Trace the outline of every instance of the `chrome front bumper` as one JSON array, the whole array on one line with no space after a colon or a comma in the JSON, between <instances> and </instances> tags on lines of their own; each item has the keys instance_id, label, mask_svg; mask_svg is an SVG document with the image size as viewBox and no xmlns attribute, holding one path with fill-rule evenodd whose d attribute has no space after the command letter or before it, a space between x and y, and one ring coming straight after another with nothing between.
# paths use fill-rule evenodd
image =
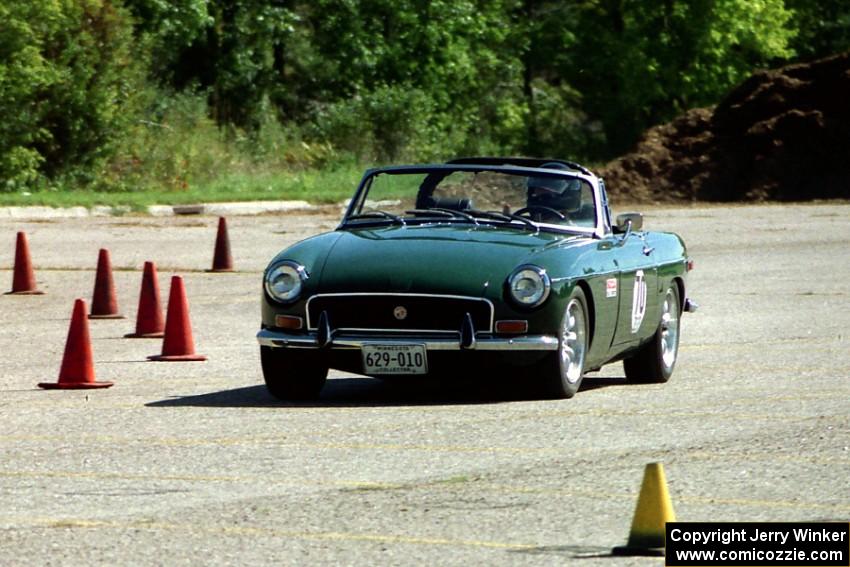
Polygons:
<instances>
[{"instance_id":1,"label":"chrome front bumper","mask_svg":"<svg viewBox=\"0 0 850 567\"><path fill-rule=\"evenodd\" d=\"M453 351L468 350L491 351L552 351L558 349L558 337L545 335L529 336L519 336L510 338L494 337L492 335L476 336L472 344L468 347L462 349L460 335L441 337L391 336L383 335L379 336L339 335L334 334L328 344L321 348L340 349L358 349L367 344L394 345L417 344L425 346L428 351ZM296 348L319 349L318 333L313 332L305 334L292 334L264 329L257 334L259 345L277 348Z\"/></svg>"}]
</instances>

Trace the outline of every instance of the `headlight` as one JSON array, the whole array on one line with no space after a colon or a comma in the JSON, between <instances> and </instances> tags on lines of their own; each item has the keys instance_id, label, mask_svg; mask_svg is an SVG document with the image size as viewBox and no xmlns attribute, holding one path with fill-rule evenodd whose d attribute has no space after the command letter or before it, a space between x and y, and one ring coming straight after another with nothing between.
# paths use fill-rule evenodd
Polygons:
<instances>
[{"instance_id":1,"label":"headlight","mask_svg":"<svg viewBox=\"0 0 850 567\"><path fill-rule=\"evenodd\" d=\"M270 297L282 303L288 303L296 300L300 295L302 288L302 283L309 277L304 267L293 261L286 260L276 265L267 271L265 282L265 289Z\"/></svg>"},{"instance_id":2,"label":"headlight","mask_svg":"<svg viewBox=\"0 0 850 567\"><path fill-rule=\"evenodd\" d=\"M545 270L539 267L531 265L525 265L516 269L508 279L508 285L510 294L514 301L525 307L535 307L543 303L549 295L551 285L550 280Z\"/></svg>"}]
</instances>

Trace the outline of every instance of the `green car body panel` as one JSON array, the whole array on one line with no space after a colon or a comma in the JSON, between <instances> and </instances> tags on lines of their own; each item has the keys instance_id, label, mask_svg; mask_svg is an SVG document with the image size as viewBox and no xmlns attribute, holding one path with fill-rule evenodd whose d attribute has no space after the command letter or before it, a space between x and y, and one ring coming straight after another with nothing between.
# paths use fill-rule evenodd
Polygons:
<instances>
[{"instance_id":1,"label":"green car body panel","mask_svg":"<svg viewBox=\"0 0 850 567\"><path fill-rule=\"evenodd\" d=\"M595 231L532 230L520 223L450 222L437 218L424 222L373 222L349 225L344 222L336 231L314 236L285 249L270 262L268 272L285 260L303 266L305 275L299 297L290 303L276 301L267 292L263 294L261 344L284 349L291 345L280 337L315 337L319 330L308 312L308 301L316 295L387 294L402 298L414 295L479 298L492 304L492 320L527 321L526 336L557 337L569 299L580 286L587 303L589 337L583 370L593 370L629 354L656 335L667 289L675 285L680 305L676 306L679 313L686 310L687 250L681 238L675 234L637 230L617 233L603 226ZM540 306L526 307L514 302L506 279L519 267L527 264L544 270L551 283L547 299ZM300 329L281 332L275 321L278 315L298 317L310 322ZM638 318L634 315L641 286L646 286L645 303ZM546 355L544 350L516 357L523 364ZM604 184L598 183L596 201L607 208ZM476 329L483 337L498 338L494 329ZM503 359L512 357L510 348L500 349Z\"/></svg>"}]
</instances>

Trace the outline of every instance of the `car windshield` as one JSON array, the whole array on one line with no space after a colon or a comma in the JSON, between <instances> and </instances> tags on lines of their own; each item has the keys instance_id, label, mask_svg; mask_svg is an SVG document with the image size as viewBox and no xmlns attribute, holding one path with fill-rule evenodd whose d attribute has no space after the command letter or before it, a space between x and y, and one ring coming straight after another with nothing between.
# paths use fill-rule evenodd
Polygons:
<instances>
[{"instance_id":1,"label":"car windshield","mask_svg":"<svg viewBox=\"0 0 850 567\"><path fill-rule=\"evenodd\" d=\"M596 211L592 187L578 172L557 171L540 173L524 172L520 169L507 171L477 170L455 170L444 168L436 168L432 170L415 169L411 171L397 170L380 171L370 177L349 210L343 223L403 223L444 222L509 224L521 228L591 231L596 226Z\"/></svg>"}]
</instances>

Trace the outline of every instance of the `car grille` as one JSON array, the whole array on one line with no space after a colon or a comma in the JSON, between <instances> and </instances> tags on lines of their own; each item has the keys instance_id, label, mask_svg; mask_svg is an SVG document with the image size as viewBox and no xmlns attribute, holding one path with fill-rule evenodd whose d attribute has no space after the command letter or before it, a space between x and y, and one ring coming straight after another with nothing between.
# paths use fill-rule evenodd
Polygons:
<instances>
[{"instance_id":1,"label":"car grille","mask_svg":"<svg viewBox=\"0 0 850 567\"><path fill-rule=\"evenodd\" d=\"M332 330L340 330L406 332L418 331L437 332L460 332L465 314L470 313L475 330L492 332L493 308L491 302L485 299L454 296L405 294L334 294L313 296L307 303L308 328L316 330L321 312L326 311ZM404 318L400 317L402 308L405 313Z\"/></svg>"}]
</instances>

